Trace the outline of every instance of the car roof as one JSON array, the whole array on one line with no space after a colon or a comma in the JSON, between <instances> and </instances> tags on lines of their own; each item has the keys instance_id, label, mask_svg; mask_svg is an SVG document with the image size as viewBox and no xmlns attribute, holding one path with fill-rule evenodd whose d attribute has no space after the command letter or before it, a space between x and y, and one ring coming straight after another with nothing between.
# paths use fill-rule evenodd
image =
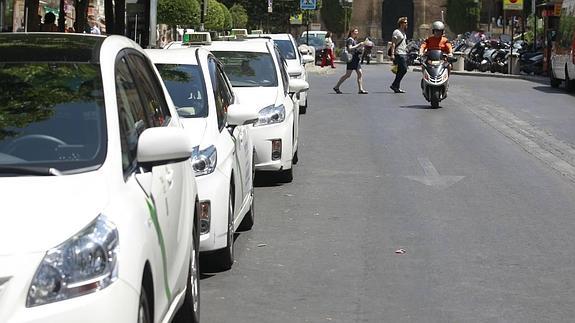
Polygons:
<instances>
[{"instance_id":1,"label":"car roof","mask_svg":"<svg viewBox=\"0 0 575 323\"><path fill-rule=\"evenodd\" d=\"M204 47L212 51L233 51L254 52L269 53L269 44L273 45L273 41L268 38L251 38L243 40L235 41L215 41Z\"/></svg>"},{"instance_id":2,"label":"car roof","mask_svg":"<svg viewBox=\"0 0 575 323\"><path fill-rule=\"evenodd\" d=\"M37 62L56 62L60 61L75 62L88 62L97 63L100 59L100 49L106 37L102 36L70 33L43 33L0 33L0 61Z\"/></svg>"},{"instance_id":3,"label":"car roof","mask_svg":"<svg viewBox=\"0 0 575 323\"><path fill-rule=\"evenodd\" d=\"M207 50L196 47L182 47L170 50L162 49L146 49L144 50L146 53L154 63L168 64L173 63L192 65L198 65L198 60L197 58L202 52L204 56L210 53Z\"/></svg>"},{"instance_id":4,"label":"car roof","mask_svg":"<svg viewBox=\"0 0 575 323\"><path fill-rule=\"evenodd\" d=\"M268 37L272 39L273 40L292 40L293 38L294 37L290 34L286 33L282 33L278 34L261 34L260 36L264 37Z\"/></svg>"}]
</instances>

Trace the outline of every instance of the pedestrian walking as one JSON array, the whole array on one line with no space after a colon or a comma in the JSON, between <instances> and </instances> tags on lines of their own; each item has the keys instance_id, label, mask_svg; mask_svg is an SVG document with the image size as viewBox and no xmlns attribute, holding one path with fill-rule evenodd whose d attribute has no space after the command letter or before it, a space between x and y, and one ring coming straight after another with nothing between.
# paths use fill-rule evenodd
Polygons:
<instances>
[{"instance_id":1,"label":"pedestrian walking","mask_svg":"<svg viewBox=\"0 0 575 323\"><path fill-rule=\"evenodd\" d=\"M321 65L322 69L326 64L329 57L331 68L335 68L334 61L335 59L333 50L334 48L334 44L332 39L331 38L331 32L327 32L325 37L324 44L324 53L322 56L322 61Z\"/></svg>"},{"instance_id":2,"label":"pedestrian walking","mask_svg":"<svg viewBox=\"0 0 575 323\"><path fill-rule=\"evenodd\" d=\"M346 46L348 52L352 54L352 59L347 64L346 68L346 72L339 80L333 89L337 94L341 94L340 85L351 76L352 72L355 70L357 75L358 93L361 94L369 94L363 87L363 76L361 67L360 62L360 58L362 54L363 42L358 43L356 39L359 33L358 28L353 28L349 31L348 35L345 46Z\"/></svg>"},{"instance_id":3,"label":"pedestrian walking","mask_svg":"<svg viewBox=\"0 0 575 323\"><path fill-rule=\"evenodd\" d=\"M371 59L371 53L374 46L374 44L369 37L366 37L365 41L364 42L363 54L361 57L360 65L361 64L363 64L365 60L369 66Z\"/></svg>"},{"instance_id":4,"label":"pedestrian walking","mask_svg":"<svg viewBox=\"0 0 575 323\"><path fill-rule=\"evenodd\" d=\"M56 17L54 13L50 12L49 12L45 14L43 24L40 25L40 31L45 32L58 32L58 27L59 26L55 25Z\"/></svg>"},{"instance_id":5,"label":"pedestrian walking","mask_svg":"<svg viewBox=\"0 0 575 323\"><path fill-rule=\"evenodd\" d=\"M396 76L390 88L396 93L405 93L405 91L400 88L401 82L404 76L407 72L407 46L406 33L408 22L407 17L400 17L398 20L398 28L393 32L392 37L392 41L391 58L396 66L397 64L397 71Z\"/></svg>"}]
</instances>

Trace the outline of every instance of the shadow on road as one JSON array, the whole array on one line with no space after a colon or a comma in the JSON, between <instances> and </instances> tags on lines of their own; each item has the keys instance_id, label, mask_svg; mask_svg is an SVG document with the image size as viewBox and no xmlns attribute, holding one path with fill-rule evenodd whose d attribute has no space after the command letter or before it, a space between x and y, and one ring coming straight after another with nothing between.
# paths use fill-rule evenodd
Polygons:
<instances>
[{"instance_id":1,"label":"shadow on road","mask_svg":"<svg viewBox=\"0 0 575 323\"><path fill-rule=\"evenodd\" d=\"M256 176L254 182L254 187L271 187L282 186L284 183L282 178L279 172L259 171L257 173L256 171Z\"/></svg>"},{"instance_id":2,"label":"shadow on road","mask_svg":"<svg viewBox=\"0 0 575 323\"><path fill-rule=\"evenodd\" d=\"M408 105L406 106L400 106L400 108L417 109L431 110L435 110L442 109L441 105L439 108L433 108L429 105Z\"/></svg>"},{"instance_id":3,"label":"shadow on road","mask_svg":"<svg viewBox=\"0 0 575 323\"><path fill-rule=\"evenodd\" d=\"M575 93L569 93L566 89L562 88L553 88L549 86L537 86L533 87L533 89L538 91L550 94L565 94L574 96L575 94Z\"/></svg>"}]
</instances>

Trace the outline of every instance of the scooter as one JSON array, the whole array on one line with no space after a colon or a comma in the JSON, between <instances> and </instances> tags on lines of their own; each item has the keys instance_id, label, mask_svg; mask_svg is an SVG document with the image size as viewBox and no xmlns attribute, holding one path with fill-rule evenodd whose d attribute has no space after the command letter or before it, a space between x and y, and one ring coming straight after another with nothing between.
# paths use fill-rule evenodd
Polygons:
<instances>
[{"instance_id":1,"label":"scooter","mask_svg":"<svg viewBox=\"0 0 575 323\"><path fill-rule=\"evenodd\" d=\"M420 58L422 69L422 75L421 86L423 95L428 102L430 102L433 108L439 108L439 102L447 97L449 84L449 66L457 59L449 57L440 50L429 50L425 55Z\"/></svg>"}]
</instances>

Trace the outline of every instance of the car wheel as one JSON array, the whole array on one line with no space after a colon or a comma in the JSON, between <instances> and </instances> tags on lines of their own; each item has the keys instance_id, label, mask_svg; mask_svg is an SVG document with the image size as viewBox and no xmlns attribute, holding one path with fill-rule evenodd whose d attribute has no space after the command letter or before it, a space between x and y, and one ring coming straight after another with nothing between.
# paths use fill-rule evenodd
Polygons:
<instances>
[{"instance_id":1,"label":"car wheel","mask_svg":"<svg viewBox=\"0 0 575 323\"><path fill-rule=\"evenodd\" d=\"M575 89L575 79L571 79L571 78L568 72L567 65L565 68L565 86L567 91L570 92L574 91Z\"/></svg>"},{"instance_id":2,"label":"car wheel","mask_svg":"<svg viewBox=\"0 0 575 323\"><path fill-rule=\"evenodd\" d=\"M145 288L142 284L141 289L138 311L138 323L150 323L152 322L151 317L150 306L148 300L147 293Z\"/></svg>"},{"instance_id":3,"label":"car wheel","mask_svg":"<svg viewBox=\"0 0 575 323\"><path fill-rule=\"evenodd\" d=\"M552 70L551 69L550 76L550 84L552 88L558 88L560 86L561 82L561 80L557 79L554 74Z\"/></svg>"},{"instance_id":4,"label":"car wheel","mask_svg":"<svg viewBox=\"0 0 575 323\"><path fill-rule=\"evenodd\" d=\"M306 100L304 105L299 107L300 116L302 114L306 114L308 105L308 101L306 96Z\"/></svg>"},{"instance_id":5,"label":"car wheel","mask_svg":"<svg viewBox=\"0 0 575 323\"><path fill-rule=\"evenodd\" d=\"M297 150L294 155L292 160L292 164L294 165L298 164L299 161L298 152Z\"/></svg>"},{"instance_id":6,"label":"car wheel","mask_svg":"<svg viewBox=\"0 0 575 323\"><path fill-rule=\"evenodd\" d=\"M234 229L233 225L234 203L234 194L233 185L230 185L230 189L228 207L228 218L227 239L227 243L226 247L218 251L217 256L217 262L221 270L230 270L234 262Z\"/></svg>"},{"instance_id":7,"label":"car wheel","mask_svg":"<svg viewBox=\"0 0 575 323\"><path fill-rule=\"evenodd\" d=\"M279 174L280 182L285 183L289 183L293 181L293 166L292 168L285 170L280 171Z\"/></svg>"},{"instance_id":8,"label":"car wheel","mask_svg":"<svg viewBox=\"0 0 575 323\"><path fill-rule=\"evenodd\" d=\"M199 323L200 319L200 284L199 280L200 274L199 263L199 226L200 224L197 216L195 215L193 233L193 242L192 251L186 286L186 292L184 302L175 317L175 322L184 322Z\"/></svg>"},{"instance_id":9,"label":"car wheel","mask_svg":"<svg viewBox=\"0 0 575 323\"><path fill-rule=\"evenodd\" d=\"M247 214L246 214L239 227L239 229L244 230L250 230L253 226L255 222L255 190L253 184L254 186L255 176L255 156L254 156L252 164L252 186L250 194L251 194L251 201L250 208Z\"/></svg>"}]
</instances>

